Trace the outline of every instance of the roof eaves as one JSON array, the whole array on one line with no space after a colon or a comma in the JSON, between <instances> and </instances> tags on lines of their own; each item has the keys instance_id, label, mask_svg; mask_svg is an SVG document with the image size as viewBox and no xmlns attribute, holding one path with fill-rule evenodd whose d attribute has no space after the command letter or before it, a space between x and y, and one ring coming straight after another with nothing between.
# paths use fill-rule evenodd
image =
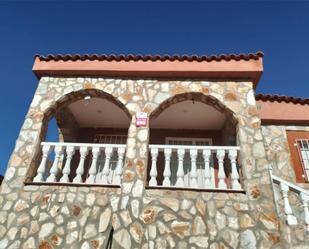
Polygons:
<instances>
[{"instance_id":1,"label":"roof eaves","mask_svg":"<svg viewBox=\"0 0 309 249\"><path fill-rule=\"evenodd\" d=\"M133 54L124 55L122 54L118 55L110 54L112 55L102 54L101 55L95 54L64 54L66 55L58 54L50 54L46 56L40 55L39 54L35 55L35 58L39 58L40 61L79 61L77 60L83 61L87 60L94 61L163 61L161 62L168 61L196 61L200 62L205 61L209 62L212 61L223 61L221 60L228 61L233 60L237 61L242 60L257 60L265 55L260 51L255 53L241 54L232 54L210 55L211 56L203 55L143 55L131 55Z\"/></svg>"},{"instance_id":2,"label":"roof eaves","mask_svg":"<svg viewBox=\"0 0 309 249\"><path fill-rule=\"evenodd\" d=\"M260 93L255 95L256 99L257 100L273 102L281 102L297 104L305 105L309 105L309 98L305 98L289 96L272 94L262 94Z\"/></svg>"}]
</instances>

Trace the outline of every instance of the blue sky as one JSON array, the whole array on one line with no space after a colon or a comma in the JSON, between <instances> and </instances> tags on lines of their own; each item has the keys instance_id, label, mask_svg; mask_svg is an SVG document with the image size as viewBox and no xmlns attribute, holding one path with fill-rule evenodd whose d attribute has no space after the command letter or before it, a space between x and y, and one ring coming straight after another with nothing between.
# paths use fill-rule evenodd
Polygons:
<instances>
[{"instance_id":1,"label":"blue sky","mask_svg":"<svg viewBox=\"0 0 309 249\"><path fill-rule=\"evenodd\" d=\"M225 2L187 1L160 1L156 2L146 1L79 2L65 1L42 2L33 1L6 2L2 0L0 4L0 58L1 90L2 94L0 100L1 119L0 126L0 174L4 174L5 169L37 84L37 80L32 73L33 57L36 53L46 55L52 53L108 53L170 54L201 54L242 53L255 52L260 50L265 53L264 62L264 73L256 92L281 94L304 97L309 97L308 77L309 65L309 2L303 1L286 2L276 1L229 1Z\"/></svg>"}]
</instances>

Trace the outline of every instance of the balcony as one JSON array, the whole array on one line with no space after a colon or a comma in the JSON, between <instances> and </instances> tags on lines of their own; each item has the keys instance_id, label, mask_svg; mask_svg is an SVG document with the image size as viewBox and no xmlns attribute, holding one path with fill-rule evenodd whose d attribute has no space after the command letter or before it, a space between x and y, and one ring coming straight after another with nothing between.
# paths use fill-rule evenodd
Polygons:
<instances>
[{"instance_id":1,"label":"balcony","mask_svg":"<svg viewBox=\"0 0 309 249\"><path fill-rule=\"evenodd\" d=\"M235 146L199 146L177 145L149 145L151 157L149 187L165 187L194 189L225 190L242 190L239 180L239 168L237 165L236 160L238 155L239 147ZM158 156L164 159L163 169L158 172L157 168Z\"/></svg>"},{"instance_id":2,"label":"balcony","mask_svg":"<svg viewBox=\"0 0 309 249\"><path fill-rule=\"evenodd\" d=\"M149 128L149 140L144 140L149 151L145 183L148 188L168 188L225 191L243 191L241 183L241 170L238 160L240 148L236 144L236 121L232 113L214 99L208 99L202 95L190 94L179 94L177 98L165 102L151 114L148 122ZM126 144L132 117L122 104L116 101L99 95L94 97L78 95L80 99L67 105L63 106L56 111L55 117L59 134L59 142L42 142L36 157L36 164L29 176L34 184L89 185L120 186L126 153Z\"/></svg>"},{"instance_id":3,"label":"balcony","mask_svg":"<svg viewBox=\"0 0 309 249\"><path fill-rule=\"evenodd\" d=\"M57 110L54 116L54 120L49 121L46 138L40 145L40 149L37 154L36 160L35 171L29 172L29 177L33 179L33 184L90 185L98 185L119 186L120 184L126 149L127 134L131 116L116 100L106 98L106 96L101 96L99 92L94 92L95 96L86 95L78 95L78 100L62 107ZM47 142L51 140L55 141L59 140L59 142Z\"/></svg>"},{"instance_id":4,"label":"balcony","mask_svg":"<svg viewBox=\"0 0 309 249\"><path fill-rule=\"evenodd\" d=\"M189 189L214 190L233 190L237 191L242 190L239 180L239 168L236 163L239 147L235 146L199 146L177 145L150 145L150 162L149 187L156 188L165 187ZM40 184L58 184L97 185L120 186L126 147L124 144L103 144L71 143L41 142L42 156L33 183ZM164 158L163 167L164 171L157 167Z\"/></svg>"},{"instance_id":5,"label":"balcony","mask_svg":"<svg viewBox=\"0 0 309 249\"><path fill-rule=\"evenodd\" d=\"M148 168L148 188L155 188L189 189L202 190L229 191L243 191L240 180L241 171L238 162L240 148L236 144L236 126L237 122L232 113L227 110L215 100L205 99L201 95L195 94L182 94L177 98L169 100L162 104L162 106L154 112L150 121L150 138Z\"/></svg>"},{"instance_id":6,"label":"balcony","mask_svg":"<svg viewBox=\"0 0 309 249\"><path fill-rule=\"evenodd\" d=\"M84 184L107 185L120 185L125 153L125 144L98 144L76 143L64 143L42 142L42 157L36 175L33 180L34 183L48 183L71 184Z\"/></svg>"}]
</instances>

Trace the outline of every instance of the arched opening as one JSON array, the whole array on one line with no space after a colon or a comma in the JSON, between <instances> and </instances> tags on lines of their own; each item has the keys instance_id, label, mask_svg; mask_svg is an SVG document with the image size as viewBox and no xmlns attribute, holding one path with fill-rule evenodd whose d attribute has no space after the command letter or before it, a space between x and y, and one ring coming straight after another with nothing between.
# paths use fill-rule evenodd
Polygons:
<instances>
[{"instance_id":1,"label":"arched opening","mask_svg":"<svg viewBox=\"0 0 309 249\"><path fill-rule=\"evenodd\" d=\"M131 120L130 114L122 104L110 95L97 90L86 90L78 92L74 92L64 97L45 113L45 121L42 123L48 123L47 128L43 126L41 149L39 164L33 182L46 182L104 184L119 184L122 170L127 137L128 130Z\"/></svg>"},{"instance_id":2,"label":"arched opening","mask_svg":"<svg viewBox=\"0 0 309 249\"><path fill-rule=\"evenodd\" d=\"M236 139L237 122L234 114L215 98L198 93L187 93L177 95L161 104L151 115L150 124L150 157L148 171L148 181L150 186L182 187L185 188L205 188L240 189L239 178L239 170L236 165L237 153L238 149ZM230 179L234 176L234 180Z\"/></svg>"}]
</instances>

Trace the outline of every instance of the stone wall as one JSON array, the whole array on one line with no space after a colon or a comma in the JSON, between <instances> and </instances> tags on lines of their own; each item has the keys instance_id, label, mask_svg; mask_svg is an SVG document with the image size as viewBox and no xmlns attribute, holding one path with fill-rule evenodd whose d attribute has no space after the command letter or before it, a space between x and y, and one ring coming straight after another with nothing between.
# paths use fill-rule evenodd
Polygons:
<instances>
[{"instance_id":1,"label":"stone wall","mask_svg":"<svg viewBox=\"0 0 309 249\"><path fill-rule=\"evenodd\" d=\"M291 158L289 146L287 136L287 131L309 131L309 127L301 126L282 126L268 125L270 126L263 125L262 130L263 136L268 158L271 163L273 170L273 174L274 174L292 183L296 183L295 172ZM309 189L309 183L298 183L296 184L306 189Z\"/></svg>"},{"instance_id":2,"label":"stone wall","mask_svg":"<svg viewBox=\"0 0 309 249\"><path fill-rule=\"evenodd\" d=\"M295 183L295 172L294 172L290 156L289 146L288 144L286 132L286 126L262 126L262 131L264 138L265 146L267 151L267 155L268 159L272 162L271 164L273 169L273 173L286 180Z\"/></svg>"},{"instance_id":3,"label":"stone wall","mask_svg":"<svg viewBox=\"0 0 309 249\"><path fill-rule=\"evenodd\" d=\"M2 207L0 213L0 248L76 248L106 248L107 239L111 229L112 213L116 210L119 197L120 189L109 189L90 187L74 187L40 186L27 186L20 192L15 191L5 195L5 199L1 196Z\"/></svg>"},{"instance_id":4,"label":"stone wall","mask_svg":"<svg viewBox=\"0 0 309 249\"><path fill-rule=\"evenodd\" d=\"M262 133L251 82L214 82L208 81L139 79L135 80L123 79L88 78L62 78L42 77L39 84L12 154L1 190L0 205L1 214L0 227L0 248L50 248L104 248L112 224L114 231L113 248L210 248L214 249L231 248L290 248L284 237L280 237L280 231L268 171L269 160L266 156ZM229 193L164 190L151 190L145 188L149 133L149 127L135 127L135 113L141 111L147 112L151 116L168 105L193 96L199 97L199 101L215 105L224 112L228 112L237 122L237 142L241 149L239 161L242 171L242 182L245 193ZM30 177L37 165L35 159L38 155L41 141L44 136L47 121L55 114L56 110L82 98L87 95L106 98L123 108L132 118L128 133L126 158L121 187L117 190L96 187L42 186L25 186L24 181Z\"/></svg>"}]
</instances>

